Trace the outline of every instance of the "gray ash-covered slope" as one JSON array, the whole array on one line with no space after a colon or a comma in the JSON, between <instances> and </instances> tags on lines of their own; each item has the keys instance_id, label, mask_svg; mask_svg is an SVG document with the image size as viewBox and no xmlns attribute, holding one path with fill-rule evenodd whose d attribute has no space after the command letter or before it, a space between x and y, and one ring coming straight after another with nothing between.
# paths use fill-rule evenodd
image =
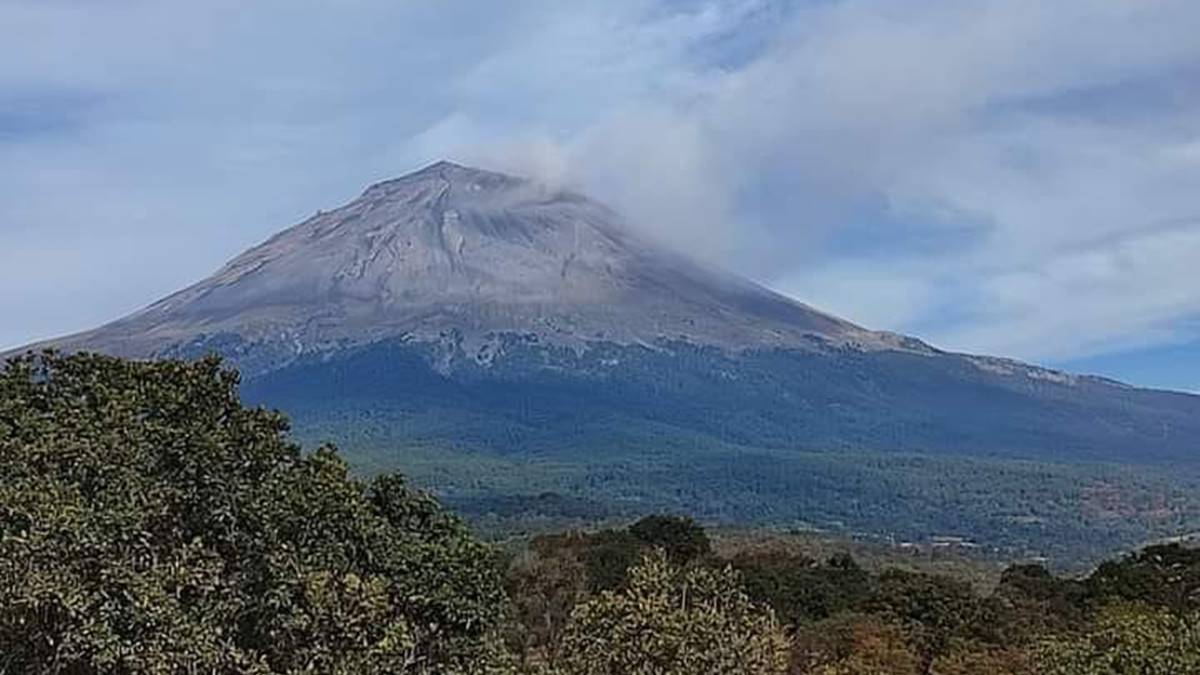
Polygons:
<instances>
[{"instance_id":1,"label":"gray ash-covered slope","mask_svg":"<svg viewBox=\"0 0 1200 675\"><path fill-rule=\"evenodd\" d=\"M506 452L606 452L651 447L675 440L780 449L897 450L1052 459L1192 460L1200 438L1200 397L1141 390L1096 378L1078 377L1004 360L945 353L910 338L866 330L738 278L676 256L629 230L614 212L583 196L508 176L442 162L396 180L379 183L344 207L315 216L244 253L209 278L113 324L51 343L62 349L99 351L140 358L187 357L217 350L243 369L247 396L288 410L308 429L335 437L376 435Z\"/></svg>"},{"instance_id":2,"label":"gray ash-covered slope","mask_svg":"<svg viewBox=\"0 0 1200 675\"><path fill-rule=\"evenodd\" d=\"M889 336L871 333L734 276L711 270L669 253L629 231L614 212L578 194L547 188L526 180L441 162L399 179L377 184L346 206L317 215L237 257L216 274L125 319L56 343L67 348L89 348L141 358L214 349L228 351L251 376L304 357L401 337L417 341L457 336L465 348L488 351L503 334L536 335L544 342L580 347L596 341L646 345L663 338L682 338L734 348L801 344L816 334L839 342L886 343Z\"/></svg>"}]
</instances>

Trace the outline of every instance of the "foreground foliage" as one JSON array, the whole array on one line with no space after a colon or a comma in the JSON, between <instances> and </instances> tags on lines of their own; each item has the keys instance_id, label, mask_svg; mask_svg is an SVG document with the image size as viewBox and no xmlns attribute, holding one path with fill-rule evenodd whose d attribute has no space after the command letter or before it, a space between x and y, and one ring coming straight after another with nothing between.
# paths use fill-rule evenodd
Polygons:
<instances>
[{"instance_id":1,"label":"foreground foliage","mask_svg":"<svg viewBox=\"0 0 1200 675\"><path fill-rule=\"evenodd\" d=\"M490 637L502 614L503 589L493 553L472 538L462 524L397 477L382 476L367 484L349 477L344 463L327 447L307 456L285 439L286 421L279 415L239 405L236 374L221 369L218 361L138 363L91 355L65 357L50 354L11 361L0 379L0 673L317 672L327 673L483 671L492 665Z\"/></svg>"},{"instance_id":2,"label":"foreground foliage","mask_svg":"<svg viewBox=\"0 0 1200 675\"><path fill-rule=\"evenodd\" d=\"M1105 611L1095 626L1079 639L1050 641L1040 649L1038 656L1040 671L1048 675L1122 675L1128 673L1140 675L1175 675L1200 672L1200 614L1180 616L1164 610L1156 610L1141 606L1116 606Z\"/></svg>"},{"instance_id":3,"label":"foreground foliage","mask_svg":"<svg viewBox=\"0 0 1200 675\"><path fill-rule=\"evenodd\" d=\"M705 663L689 668L695 672L721 672L701 655L660 657L676 648L681 619L666 620L671 577L679 589L687 573L717 575L728 583L718 596L773 609L774 621L787 627L787 673L799 675L1200 675L1200 551L1173 544L1149 547L1133 555L1105 563L1085 578L1063 578L1033 564L1012 565L992 583L927 571L925 563L889 563L869 569L845 553L835 552L822 561L794 547L787 536L713 548L707 542L674 573L651 565L658 595L647 595L646 566L621 561L660 560L681 531L699 540L703 532L688 520L653 517L628 528L536 537L509 566L509 590L517 608L508 633L512 649L530 673L548 664L565 673L671 673L669 663ZM740 643L736 610L718 630L715 623L693 628L699 634L712 635L711 659ZM667 539L644 540L633 534L650 530ZM774 627L757 628L761 636L776 636ZM578 670L563 671L566 662Z\"/></svg>"},{"instance_id":4,"label":"foreground foliage","mask_svg":"<svg viewBox=\"0 0 1200 675\"><path fill-rule=\"evenodd\" d=\"M717 571L699 567L681 570L671 567L662 551L649 556L631 570L627 586L619 592L607 591L575 608L563 641L561 672L567 675L690 675L701 672L716 675L773 675L785 672L788 659L788 639L769 608L758 607L742 590L737 575L729 568Z\"/></svg>"},{"instance_id":5,"label":"foreground foliage","mask_svg":"<svg viewBox=\"0 0 1200 675\"><path fill-rule=\"evenodd\" d=\"M1200 675L1200 552L1177 544L1152 546L1076 578L1057 577L1039 565L1012 565L985 588L977 578L934 573L920 564L879 565L840 553L815 555L778 536L752 546L723 546L690 518L652 515L623 528L535 537L501 555L473 538L461 522L395 475L356 480L331 447L307 454L289 441L283 416L241 405L235 376L216 361L135 363L97 356L48 354L12 360L0 377L0 673L371 673L537 675L667 675L699 673L821 675Z\"/></svg>"}]
</instances>

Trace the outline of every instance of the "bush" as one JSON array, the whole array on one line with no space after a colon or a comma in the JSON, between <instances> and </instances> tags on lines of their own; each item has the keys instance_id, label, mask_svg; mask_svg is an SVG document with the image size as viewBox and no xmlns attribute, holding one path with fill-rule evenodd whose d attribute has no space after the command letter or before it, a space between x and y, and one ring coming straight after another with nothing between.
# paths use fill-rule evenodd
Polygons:
<instances>
[{"instance_id":1,"label":"bush","mask_svg":"<svg viewBox=\"0 0 1200 675\"><path fill-rule=\"evenodd\" d=\"M752 603L742 590L737 576L729 567L720 572L704 568L677 569L670 564L662 551L656 551L631 570L627 587L619 592L607 591L576 608L564 637L561 658L564 675L771 675L785 672L788 660L788 639L771 610Z\"/></svg>"},{"instance_id":2,"label":"bush","mask_svg":"<svg viewBox=\"0 0 1200 675\"><path fill-rule=\"evenodd\" d=\"M1087 580L1086 586L1096 602L1121 601L1144 602L1182 613L1200 609L1200 550L1185 547L1176 543L1151 546L1118 560L1103 562Z\"/></svg>"},{"instance_id":3,"label":"bush","mask_svg":"<svg viewBox=\"0 0 1200 675\"><path fill-rule=\"evenodd\" d=\"M857 609L868 600L873 589L871 575L860 567L848 554L833 555L823 565L805 555L782 551L758 552L750 551L737 554L731 562L744 579L751 597L770 604L782 619L794 625L827 618L842 612Z\"/></svg>"},{"instance_id":4,"label":"bush","mask_svg":"<svg viewBox=\"0 0 1200 675\"><path fill-rule=\"evenodd\" d=\"M846 613L798 628L793 642L791 672L797 675L861 675L886 673L890 675L917 675L922 672L920 660L907 643L907 636L901 627L872 615Z\"/></svg>"},{"instance_id":5,"label":"bush","mask_svg":"<svg viewBox=\"0 0 1200 675\"><path fill-rule=\"evenodd\" d=\"M1104 609L1094 628L1081 637L1048 641L1042 646L1036 660L1040 672L1049 675L1184 675L1200 673L1200 614L1177 615L1165 610L1133 605L1118 605Z\"/></svg>"},{"instance_id":6,"label":"bush","mask_svg":"<svg viewBox=\"0 0 1200 675\"><path fill-rule=\"evenodd\" d=\"M665 515L653 515L642 518L629 528L629 533L647 546L663 549L671 562L675 564L683 564L711 555L711 545L705 530L691 518Z\"/></svg>"},{"instance_id":7,"label":"bush","mask_svg":"<svg viewBox=\"0 0 1200 675\"><path fill-rule=\"evenodd\" d=\"M93 355L61 356L50 353L11 360L0 374L0 603L0 672L42 673L147 672L476 672L496 664L490 639L503 607L503 591L493 554L428 497L409 489L399 477L385 476L368 483L354 480L331 447L306 455L286 439L287 423L281 415L240 406L236 374L221 368L219 361L140 363Z\"/></svg>"}]
</instances>

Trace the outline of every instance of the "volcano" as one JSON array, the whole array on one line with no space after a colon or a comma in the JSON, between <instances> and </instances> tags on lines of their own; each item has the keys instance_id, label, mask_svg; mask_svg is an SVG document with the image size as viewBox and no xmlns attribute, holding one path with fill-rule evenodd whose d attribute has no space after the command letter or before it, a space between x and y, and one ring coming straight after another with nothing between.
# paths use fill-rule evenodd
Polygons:
<instances>
[{"instance_id":1,"label":"volcano","mask_svg":"<svg viewBox=\"0 0 1200 675\"><path fill-rule=\"evenodd\" d=\"M702 488L723 495L717 514L735 519L780 517L779 495L814 489L813 464L794 463L804 453L1040 462L1097 462L1195 466L1200 443L1200 396L1145 390L1100 378L1074 375L1006 359L944 352L915 338L869 330L667 249L628 226L619 214L582 194L503 174L440 162L406 176L374 185L345 206L318 214L241 254L210 277L111 324L34 347L95 351L140 359L185 358L216 352L241 370L247 399L289 411L302 438L338 441L353 461L369 469L425 467L449 493L474 484L459 469L520 461L552 462L565 472L549 487L603 502L616 494L650 503L668 491L675 507L696 510L682 494ZM646 488L644 465L652 456L673 468ZM805 493L803 513L847 514ZM523 473L521 490L547 487ZM611 481L595 489L598 466Z\"/></svg>"},{"instance_id":2,"label":"volcano","mask_svg":"<svg viewBox=\"0 0 1200 675\"><path fill-rule=\"evenodd\" d=\"M317 215L235 258L216 274L133 315L90 332L54 342L62 348L102 351L132 357L149 358L213 350L225 352L251 377L281 367L301 358L396 338L418 341L454 336L476 351L507 335L537 336L538 341L584 349L594 343L651 345L664 339L678 339L735 350L771 346L802 346L818 339L865 348L914 346L918 343L866 330L727 273L702 266L638 237L615 212L581 195L501 174L440 162L404 177L374 185L346 206Z\"/></svg>"}]
</instances>

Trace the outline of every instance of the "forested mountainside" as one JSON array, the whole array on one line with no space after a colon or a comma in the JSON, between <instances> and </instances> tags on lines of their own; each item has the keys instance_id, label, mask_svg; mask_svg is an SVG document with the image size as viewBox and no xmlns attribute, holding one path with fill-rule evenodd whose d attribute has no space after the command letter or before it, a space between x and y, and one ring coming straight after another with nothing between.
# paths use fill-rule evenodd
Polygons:
<instances>
[{"instance_id":1,"label":"forested mountainside","mask_svg":"<svg viewBox=\"0 0 1200 675\"><path fill-rule=\"evenodd\" d=\"M398 342L362 348L341 357L294 365L247 382L246 398L290 411L299 437L311 442L335 439L358 469L369 473L403 466L417 480L463 510L474 521L502 531L542 523L561 526L668 510L722 523L826 530L916 541L939 535L960 536L1004 550L1051 557L1060 565L1092 560L1141 542L1200 530L1200 469L1188 454L1191 397L1080 381L1070 386L1025 378L1004 381L984 376L968 358L946 354L931 365L924 356L894 352L768 350L736 354L680 343L649 348L608 345L585 355L536 345L508 346L508 357L485 367L472 363L443 374L429 365L437 361L425 348ZM1130 455L1142 437L1162 438L1165 423L1171 436Z\"/></svg>"}]
</instances>

